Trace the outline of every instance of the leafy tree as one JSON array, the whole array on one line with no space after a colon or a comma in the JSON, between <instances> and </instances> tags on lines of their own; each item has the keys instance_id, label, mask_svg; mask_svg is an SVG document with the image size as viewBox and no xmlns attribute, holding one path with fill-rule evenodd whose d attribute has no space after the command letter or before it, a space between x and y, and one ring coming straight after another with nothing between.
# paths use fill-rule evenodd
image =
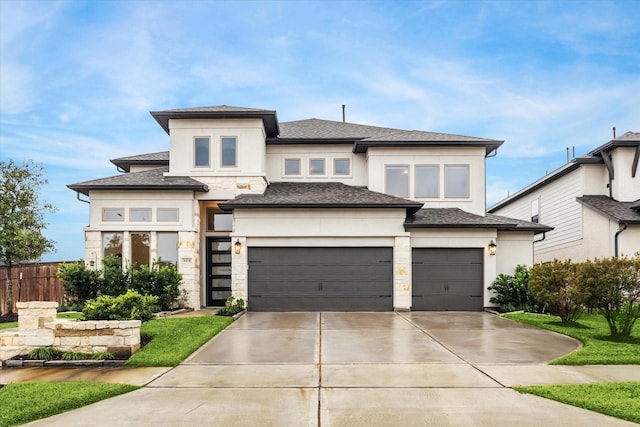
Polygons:
<instances>
[{"instance_id":1,"label":"leafy tree","mask_svg":"<svg viewBox=\"0 0 640 427\"><path fill-rule=\"evenodd\" d=\"M37 260L44 254L54 250L55 242L44 237L42 233L46 226L44 219L44 212L55 212L56 208L45 202L41 202L39 198L40 187L48 182L43 176L44 168L30 160L19 165L10 160L8 162L0 161L0 260L7 265L7 279L6 305L9 313L13 313L13 295L12 268L14 264Z\"/></svg>"}]
</instances>

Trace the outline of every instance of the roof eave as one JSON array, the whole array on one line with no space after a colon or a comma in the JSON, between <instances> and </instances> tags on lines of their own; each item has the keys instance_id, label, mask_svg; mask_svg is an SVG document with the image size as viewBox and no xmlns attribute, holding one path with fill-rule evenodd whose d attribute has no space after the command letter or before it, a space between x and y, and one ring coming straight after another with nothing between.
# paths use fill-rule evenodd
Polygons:
<instances>
[{"instance_id":1,"label":"roof eave","mask_svg":"<svg viewBox=\"0 0 640 427\"><path fill-rule=\"evenodd\" d=\"M391 148L398 147L443 147L447 146L464 147L484 147L487 155L501 146L505 141L480 141L476 142L472 141L361 141L355 141L353 152L356 153L366 153L369 148L374 147L387 147Z\"/></svg>"},{"instance_id":2,"label":"roof eave","mask_svg":"<svg viewBox=\"0 0 640 427\"><path fill-rule=\"evenodd\" d=\"M250 204L234 203L227 203L223 202L218 205L222 210L229 211L240 208L241 209L275 209L280 208L284 209L319 208L361 209L365 208L378 209L405 209L410 213L416 213L422 206L422 204L379 204L367 203L355 204L333 203L316 204L302 203L276 204L278 203L254 203Z\"/></svg>"},{"instance_id":3,"label":"roof eave","mask_svg":"<svg viewBox=\"0 0 640 427\"><path fill-rule=\"evenodd\" d=\"M98 186L92 185L78 185L72 184L66 186L70 189L88 196L90 191L103 190L148 190L164 191L171 190L185 191L208 192L208 186L204 184L200 185L181 185L165 186L143 185L102 185Z\"/></svg>"},{"instance_id":4,"label":"roof eave","mask_svg":"<svg viewBox=\"0 0 640 427\"><path fill-rule=\"evenodd\" d=\"M170 111L151 111L150 114L169 135L169 119L223 119L234 118L238 119L251 118L258 118L262 119L266 133L268 137L276 137L280 132L276 110L249 111Z\"/></svg>"}]
</instances>

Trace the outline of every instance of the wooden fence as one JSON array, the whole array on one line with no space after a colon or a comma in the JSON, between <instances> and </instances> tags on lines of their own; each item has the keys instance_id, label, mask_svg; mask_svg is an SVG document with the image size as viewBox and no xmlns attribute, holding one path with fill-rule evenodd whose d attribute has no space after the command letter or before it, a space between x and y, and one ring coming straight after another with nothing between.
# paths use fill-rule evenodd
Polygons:
<instances>
[{"instance_id":1,"label":"wooden fence","mask_svg":"<svg viewBox=\"0 0 640 427\"><path fill-rule=\"evenodd\" d=\"M64 302L64 289L56 275L60 262L44 262L42 263L26 264L14 266L12 270L13 294L13 313L17 312L14 304L19 301L53 301L58 302L61 306ZM8 311L6 305L7 277L7 266L0 266L0 312L5 313Z\"/></svg>"}]
</instances>

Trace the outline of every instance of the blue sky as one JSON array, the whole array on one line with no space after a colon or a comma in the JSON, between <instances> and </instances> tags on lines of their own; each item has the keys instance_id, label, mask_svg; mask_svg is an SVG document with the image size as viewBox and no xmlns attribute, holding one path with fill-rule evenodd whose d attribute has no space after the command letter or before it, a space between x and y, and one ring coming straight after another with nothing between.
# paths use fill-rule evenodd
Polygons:
<instances>
[{"instance_id":1,"label":"blue sky","mask_svg":"<svg viewBox=\"0 0 640 427\"><path fill-rule=\"evenodd\" d=\"M348 122L461 134L505 140L496 158L487 159L487 202L492 204L566 162L565 147L575 147L576 156L583 154L611 139L613 125L619 134L640 129L640 2L634 0L604 1L209 1L24 1L0 0L0 159L32 159L46 166L48 182L41 197L60 209L48 217L47 236L57 241L57 252L46 256L44 260L71 260L83 257L83 228L88 222L88 205L80 202L66 184L117 174L110 158L168 150L168 137L147 112L154 110L223 104L277 110L280 122L314 117L341 121L341 104L346 104Z\"/></svg>"}]
</instances>

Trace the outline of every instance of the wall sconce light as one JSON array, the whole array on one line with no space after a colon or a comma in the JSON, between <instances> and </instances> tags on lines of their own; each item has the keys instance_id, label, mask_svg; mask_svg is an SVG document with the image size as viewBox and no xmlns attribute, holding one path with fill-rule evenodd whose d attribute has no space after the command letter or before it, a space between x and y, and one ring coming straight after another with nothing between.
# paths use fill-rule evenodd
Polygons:
<instances>
[{"instance_id":1,"label":"wall sconce light","mask_svg":"<svg viewBox=\"0 0 640 427\"><path fill-rule=\"evenodd\" d=\"M235 254L240 254L241 250L241 244L238 238L234 244L234 250Z\"/></svg>"},{"instance_id":2,"label":"wall sconce light","mask_svg":"<svg viewBox=\"0 0 640 427\"><path fill-rule=\"evenodd\" d=\"M496 253L497 246L496 243L495 244L493 240L489 243L488 248L488 250L490 255L495 255Z\"/></svg>"}]
</instances>

